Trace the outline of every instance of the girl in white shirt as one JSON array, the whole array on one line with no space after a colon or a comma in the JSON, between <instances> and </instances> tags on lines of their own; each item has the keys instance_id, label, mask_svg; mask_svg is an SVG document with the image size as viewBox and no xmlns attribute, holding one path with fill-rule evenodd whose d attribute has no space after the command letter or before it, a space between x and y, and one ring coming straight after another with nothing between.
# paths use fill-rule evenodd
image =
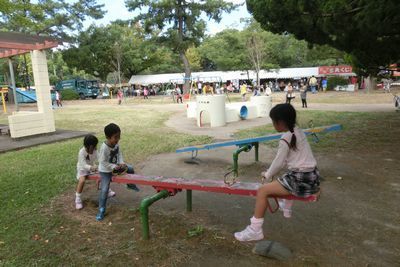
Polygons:
<instances>
[{"instance_id":1,"label":"girl in white shirt","mask_svg":"<svg viewBox=\"0 0 400 267\"><path fill-rule=\"evenodd\" d=\"M78 156L77 171L77 175L76 177L78 181L75 197L75 201L76 209L82 209L83 207L81 196L86 179L89 174L98 170L96 165L97 159L97 152L96 148L98 143L98 140L96 136L89 134L84 137L84 142L83 140L84 146L80 150ZM115 196L115 192L110 189L108 193L109 197Z\"/></svg>"},{"instance_id":2,"label":"girl in white shirt","mask_svg":"<svg viewBox=\"0 0 400 267\"><path fill-rule=\"evenodd\" d=\"M271 181L273 176L275 175L286 165L288 170L284 175L273 181L260 187L257 193L254 215L250 220L251 223L244 231L234 233L235 238L240 241L253 241L260 240L264 238L262 227L264 220L265 212L268 206L268 196L284 196L293 195L299 197L306 197L319 192L320 176L309 144L303 131L295 126L296 120L296 112L292 105L288 104L280 104L271 109L270 114L274 127L279 132L285 132L279 142L279 146L277 154L269 169L261 174L266 181Z\"/></svg>"}]
</instances>

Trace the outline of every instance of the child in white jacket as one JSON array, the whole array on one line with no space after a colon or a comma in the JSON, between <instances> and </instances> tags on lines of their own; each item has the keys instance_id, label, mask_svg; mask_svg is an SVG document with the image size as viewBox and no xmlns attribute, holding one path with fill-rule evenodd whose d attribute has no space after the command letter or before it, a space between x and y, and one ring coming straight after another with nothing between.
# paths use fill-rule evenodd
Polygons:
<instances>
[{"instance_id":1,"label":"child in white jacket","mask_svg":"<svg viewBox=\"0 0 400 267\"><path fill-rule=\"evenodd\" d=\"M86 179L89 174L98 170L96 165L97 159L97 152L96 148L98 143L98 140L96 136L89 134L84 137L84 146L79 150L77 168L77 175L76 177L78 181L75 200L76 209L82 209L83 207L81 196ZM108 193L109 197L115 196L115 192L110 189Z\"/></svg>"}]
</instances>

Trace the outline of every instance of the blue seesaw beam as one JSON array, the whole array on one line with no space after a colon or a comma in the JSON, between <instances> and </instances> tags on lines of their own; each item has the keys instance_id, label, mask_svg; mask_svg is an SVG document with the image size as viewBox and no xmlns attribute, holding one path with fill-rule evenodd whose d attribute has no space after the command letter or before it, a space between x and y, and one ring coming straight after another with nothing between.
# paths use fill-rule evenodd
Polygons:
<instances>
[{"instance_id":1,"label":"blue seesaw beam","mask_svg":"<svg viewBox=\"0 0 400 267\"><path fill-rule=\"evenodd\" d=\"M232 146L238 146L255 143L264 142L281 139L283 133L277 133L279 134L274 134L263 136L252 138L243 139L221 142L213 143L201 145L186 147L176 149L176 153L189 152L197 151L202 150L209 150L221 147ZM303 130L306 135L321 133L325 133L334 131L338 131L342 130L342 126L339 124L335 124L331 125L305 129Z\"/></svg>"}]
</instances>

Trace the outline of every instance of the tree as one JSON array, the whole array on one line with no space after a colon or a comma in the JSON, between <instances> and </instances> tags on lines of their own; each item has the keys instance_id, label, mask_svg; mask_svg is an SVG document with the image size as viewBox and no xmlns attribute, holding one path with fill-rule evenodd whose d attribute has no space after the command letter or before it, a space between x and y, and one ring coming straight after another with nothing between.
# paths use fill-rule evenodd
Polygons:
<instances>
[{"instance_id":1,"label":"tree","mask_svg":"<svg viewBox=\"0 0 400 267\"><path fill-rule=\"evenodd\" d=\"M12 1L6 0L0 2L0 27L10 31L23 32L40 35L49 35L53 37L58 37L65 40L70 40L70 34L76 30L80 30L83 26L82 22L88 17L96 19L102 18L105 13L102 9L103 5L98 5L96 0L79 0L72 3L70 1L56 0L36 1L33 3L29 0L14 0Z\"/></svg>"},{"instance_id":2,"label":"tree","mask_svg":"<svg viewBox=\"0 0 400 267\"><path fill-rule=\"evenodd\" d=\"M379 66L387 66L391 63L398 62L400 58L400 32L399 28L400 22L400 2L396 0L332 0L320 1L298 0L247 0L248 11L253 14L255 19L266 29L275 33L290 32L298 39L307 41L312 44L328 45L350 54L353 58L353 62L361 71L371 74L376 74Z\"/></svg>"},{"instance_id":3,"label":"tree","mask_svg":"<svg viewBox=\"0 0 400 267\"><path fill-rule=\"evenodd\" d=\"M109 73L120 70L123 76L128 78L136 74L144 72L167 72L171 70L176 70L176 59L172 56L170 51L156 42L153 36L146 34L140 26L134 23L127 21L117 21L105 26L98 26L92 25L85 31L80 33L74 46L67 50L63 51L63 57L69 66L82 70L94 75L105 82Z\"/></svg>"},{"instance_id":4,"label":"tree","mask_svg":"<svg viewBox=\"0 0 400 267\"><path fill-rule=\"evenodd\" d=\"M130 11L134 11L138 9L146 11L142 13L136 18L144 25L145 30L149 32L158 30L160 36L180 57L184 66L185 74L185 80L184 91L187 92L189 88L191 76L191 70L189 62L186 55L188 48L199 43L204 36L205 26L205 22L201 17L203 12L208 18L219 22L223 12L229 12L236 7L233 3L228 3L223 0L201 0L197 1L181 0L126 0L126 5Z\"/></svg>"},{"instance_id":5,"label":"tree","mask_svg":"<svg viewBox=\"0 0 400 267\"><path fill-rule=\"evenodd\" d=\"M223 71L232 70L245 70L251 67L248 63L245 48L245 44L243 35L241 31L233 29L227 29L218 33L214 36L207 37L198 48L200 54L202 58L202 65L204 70L208 71L219 70Z\"/></svg>"},{"instance_id":6,"label":"tree","mask_svg":"<svg viewBox=\"0 0 400 267\"><path fill-rule=\"evenodd\" d=\"M260 86L260 82L259 75L260 70L265 68L268 69L272 67L277 67L273 63L273 55L276 55L281 48L276 46L276 41L278 38L269 32L262 30L260 25L252 19L250 19L247 26L242 33L245 39L245 47L247 54L249 64L256 73L256 77L257 85Z\"/></svg>"}]
</instances>

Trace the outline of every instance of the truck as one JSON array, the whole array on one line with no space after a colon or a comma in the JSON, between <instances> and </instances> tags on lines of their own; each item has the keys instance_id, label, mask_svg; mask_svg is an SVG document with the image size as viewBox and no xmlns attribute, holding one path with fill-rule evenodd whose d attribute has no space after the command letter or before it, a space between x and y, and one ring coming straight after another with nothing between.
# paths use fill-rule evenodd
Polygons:
<instances>
[{"instance_id":1,"label":"truck","mask_svg":"<svg viewBox=\"0 0 400 267\"><path fill-rule=\"evenodd\" d=\"M97 98L100 92L99 83L97 80L74 79L73 79L69 80L64 80L57 83L55 87L56 90L60 90L71 89L76 91L82 100L88 97L95 99Z\"/></svg>"}]
</instances>

